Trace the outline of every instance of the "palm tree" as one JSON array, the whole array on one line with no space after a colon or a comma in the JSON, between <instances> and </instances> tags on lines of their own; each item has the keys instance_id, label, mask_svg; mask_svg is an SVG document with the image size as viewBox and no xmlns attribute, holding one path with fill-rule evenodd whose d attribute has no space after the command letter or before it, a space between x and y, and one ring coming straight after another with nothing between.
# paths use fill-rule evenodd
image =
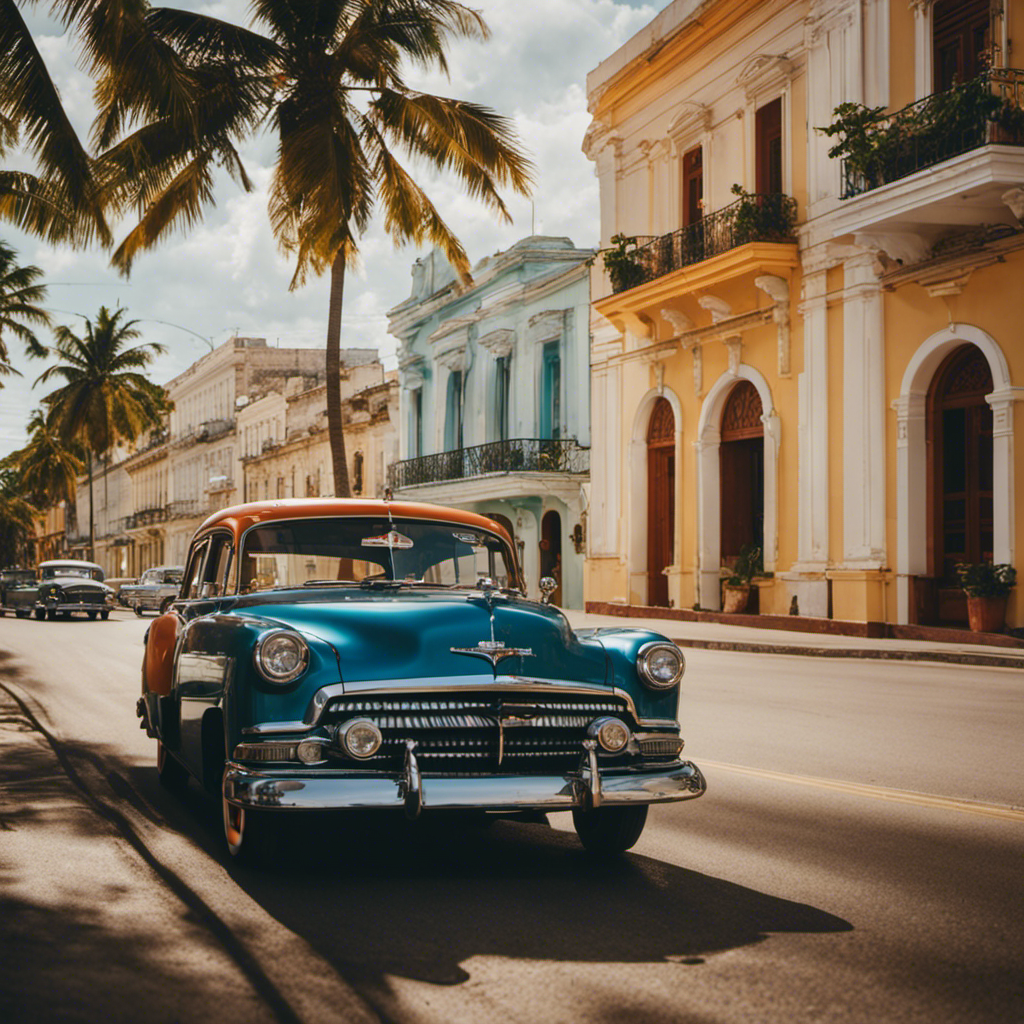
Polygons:
<instances>
[{"instance_id":1,"label":"palm tree","mask_svg":"<svg viewBox=\"0 0 1024 1024\"><path fill-rule=\"evenodd\" d=\"M64 501L74 504L78 476L84 471L87 455L79 442L65 443L58 435L41 409L35 409L29 420L29 438L26 446L10 454L0 464L0 468L15 469L21 492L32 503L41 509Z\"/></svg>"},{"instance_id":2,"label":"palm tree","mask_svg":"<svg viewBox=\"0 0 1024 1024\"><path fill-rule=\"evenodd\" d=\"M0 469L0 566L27 564L31 559L32 552L31 544L35 534L35 518L38 512L20 493L18 477L13 469Z\"/></svg>"},{"instance_id":3,"label":"palm tree","mask_svg":"<svg viewBox=\"0 0 1024 1024\"><path fill-rule=\"evenodd\" d=\"M0 218L52 243L87 244L95 239L107 246L112 241L102 208L103 197L93 162L76 133L62 105L60 97L19 8L32 6L32 1L0 0L0 158L21 140L38 165L38 173L0 168ZM116 45L118 26L126 16L107 13L110 0L52 0L51 9L67 28L94 36L96 46L104 38L108 49ZM141 7L135 0L120 0L125 11Z\"/></svg>"},{"instance_id":4,"label":"palm tree","mask_svg":"<svg viewBox=\"0 0 1024 1024\"><path fill-rule=\"evenodd\" d=\"M150 342L128 348L128 343L140 336L135 320L123 320L124 308L112 312L101 306L94 323L86 318L84 334L81 338L64 325L55 329L57 356L61 361L45 370L36 383L45 382L56 376L66 383L42 399L49 410L47 421L59 438L67 442L78 441L87 451L90 507L90 557L94 557L95 530L93 491L93 462L121 441L133 441L145 430L158 426L170 407L164 390L150 381L143 372L155 355L164 352L163 346Z\"/></svg>"},{"instance_id":5,"label":"palm tree","mask_svg":"<svg viewBox=\"0 0 1024 1024\"><path fill-rule=\"evenodd\" d=\"M23 341L27 353L31 356L42 357L48 352L28 325L48 326L50 322L49 314L37 304L45 299L46 287L38 282L44 271L33 265L21 266L16 263L17 252L4 242L0 241L0 376L18 372L9 363L9 353L4 334L12 335Z\"/></svg>"},{"instance_id":6,"label":"palm tree","mask_svg":"<svg viewBox=\"0 0 1024 1024\"><path fill-rule=\"evenodd\" d=\"M510 221L498 188L509 187L525 195L531 186L531 164L519 148L512 123L487 107L411 89L404 78L407 65L447 72L447 44L456 37L486 39L489 31L479 13L453 0L325 0L305 4L252 0L253 30L192 12L153 7L133 28L133 50L119 50L117 60L97 45L90 49L94 62L106 68L97 90L102 102L96 130L97 144L110 146L101 158L108 199L118 209L139 208L140 221L115 251L114 264L127 274L138 254L156 245L171 229L196 222L211 199L211 167L220 160L247 186L235 142L261 125L271 128L278 140L278 155L269 201L270 222L281 249L296 258L292 289L329 269L331 277L326 352L328 422L336 496L350 495L341 418L340 342L345 273L357 258L358 242L378 208L396 245L411 242L439 246L465 282L469 280L469 262L459 241L402 161L404 157L458 178L470 194ZM116 145L111 145L133 115L146 123Z\"/></svg>"}]
</instances>

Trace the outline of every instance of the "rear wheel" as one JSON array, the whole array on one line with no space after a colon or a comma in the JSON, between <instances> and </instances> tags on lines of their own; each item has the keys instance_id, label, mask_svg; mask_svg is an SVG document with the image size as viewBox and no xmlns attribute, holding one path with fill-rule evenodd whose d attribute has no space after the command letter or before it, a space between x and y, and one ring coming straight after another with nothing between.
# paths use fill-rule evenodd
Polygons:
<instances>
[{"instance_id":1,"label":"rear wheel","mask_svg":"<svg viewBox=\"0 0 1024 1024\"><path fill-rule=\"evenodd\" d=\"M226 843L231 856L239 862L251 866L268 867L275 861L279 850L279 828L267 812L239 807L228 802L222 793L223 826Z\"/></svg>"},{"instance_id":2,"label":"rear wheel","mask_svg":"<svg viewBox=\"0 0 1024 1024\"><path fill-rule=\"evenodd\" d=\"M188 772L166 749L163 743L158 741L157 756L157 770L160 783L166 788L173 791L181 791L186 787L188 780Z\"/></svg>"},{"instance_id":3,"label":"rear wheel","mask_svg":"<svg viewBox=\"0 0 1024 1024\"><path fill-rule=\"evenodd\" d=\"M574 827L581 842L589 852L605 855L612 855L626 852L638 841L647 820L648 805L633 805L621 807L602 807L591 810L573 810Z\"/></svg>"}]
</instances>

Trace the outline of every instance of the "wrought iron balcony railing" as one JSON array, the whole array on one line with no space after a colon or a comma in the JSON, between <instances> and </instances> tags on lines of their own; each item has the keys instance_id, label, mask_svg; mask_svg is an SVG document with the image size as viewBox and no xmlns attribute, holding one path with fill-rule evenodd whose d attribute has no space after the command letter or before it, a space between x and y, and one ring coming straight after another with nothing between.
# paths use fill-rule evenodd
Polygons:
<instances>
[{"instance_id":1,"label":"wrought iron balcony railing","mask_svg":"<svg viewBox=\"0 0 1024 1024\"><path fill-rule=\"evenodd\" d=\"M679 230L654 238L640 236L635 239L636 247L625 254L625 259L610 271L613 292L617 293L649 282L681 268L699 263L750 242L793 242L797 211L796 200L782 193L744 194L735 202Z\"/></svg>"},{"instance_id":2,"label":"wrought iron balcony railing","mask_svg":"<svg viewBox=\"0 0 1024 1024\"><path fill-rule=\"evenodd\" d=\"M921 99L890 115L867 117L870 112L857 108L864 120L844 133L846 149L853 151L842 158L842 199L848 199L988 144L1024 146L1024 69L994 68L963 84Z\"/></svg>"},{"instance_id":3,"label":"wrought iron balcony railing","mask_svg":"<svg viewBox=\"0 0 1024 1024\"><path fill-rule=\"evenodd\" d=\"M128 530L166 522L169 517L168 506L158 506L140 510L126 517L124 523L124 528Z\"/></svg>"},{"instance_id":4,"label":"wrought iron balcony railing","mask_svg":"<svg viewBox=\"0 0 1024 1024\"><path fill-rule=\"evenodd\" d=\"M530 439L509 439L405 460L392 464L388 470L389 487L396 490L420 484L438 483L501 473L544 473L589 474L589 448L580 446L576 440Z\"/></svg>"}]
</instances>

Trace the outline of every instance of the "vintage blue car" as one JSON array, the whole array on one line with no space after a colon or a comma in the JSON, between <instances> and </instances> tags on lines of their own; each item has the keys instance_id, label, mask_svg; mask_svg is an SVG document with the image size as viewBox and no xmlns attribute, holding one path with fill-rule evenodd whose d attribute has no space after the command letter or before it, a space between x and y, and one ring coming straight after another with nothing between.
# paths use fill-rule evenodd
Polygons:
<instances>
[{"instance_id":1,"label":"vintage blue car","mask_svg":"<svg viewBox=\"0 0 1024 1024\"><path fill-rule=\"evenodd\" d=\"M526 599L513 542L499 523L469 512L413 503L330 499L293 499L241 505L218 512L203 524L192 542L179 598L147 631L138 714L147 733L157 739L160 780L173 788L193 777L221 797L227 846L234 856L267 860L285 815L326 810L393 809L413 818L436 811L506 814L571 810L580 841L590 850L613 854L631 848L642 832L650 804L702 796L706 781L695 764L683 759L677 708L684 658L665 636L632 627L573 631L560 611L549 604Z\"/></svg>"}]
</instances>

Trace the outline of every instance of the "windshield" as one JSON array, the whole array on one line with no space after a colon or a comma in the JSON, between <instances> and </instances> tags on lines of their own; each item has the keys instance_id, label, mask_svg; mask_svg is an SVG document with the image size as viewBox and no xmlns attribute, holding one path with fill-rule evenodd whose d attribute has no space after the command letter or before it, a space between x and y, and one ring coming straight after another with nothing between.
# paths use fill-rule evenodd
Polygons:
<instances>
[{"instance_id":1,"label":"windshield","mask_svg":"<svg viewBox=\"0 0 1024 1024\"><path fill-rule=\"evenodd\" d=\"M48 567L42 570L42 579L48 579L58 577L82 577L88 579L92 579L98 576L97 572L88 568L79 566L59 566Z\"/></svg>"},{"instance_id":2,"label":"windshield","mask_svg":"<svg viewBox=\"0 0 1024 1024\"><path fill-rule=\"evenodd\" d=\"M514 565L507 543L492 533L458 525L405 519L353 517L296 520L252 528L244 538L241 565L240 591L347 581L359 583L393 581L451 586L475 586L479 579L488 577L501 587L517 587Z\"/></svg>"}]
</instances>

